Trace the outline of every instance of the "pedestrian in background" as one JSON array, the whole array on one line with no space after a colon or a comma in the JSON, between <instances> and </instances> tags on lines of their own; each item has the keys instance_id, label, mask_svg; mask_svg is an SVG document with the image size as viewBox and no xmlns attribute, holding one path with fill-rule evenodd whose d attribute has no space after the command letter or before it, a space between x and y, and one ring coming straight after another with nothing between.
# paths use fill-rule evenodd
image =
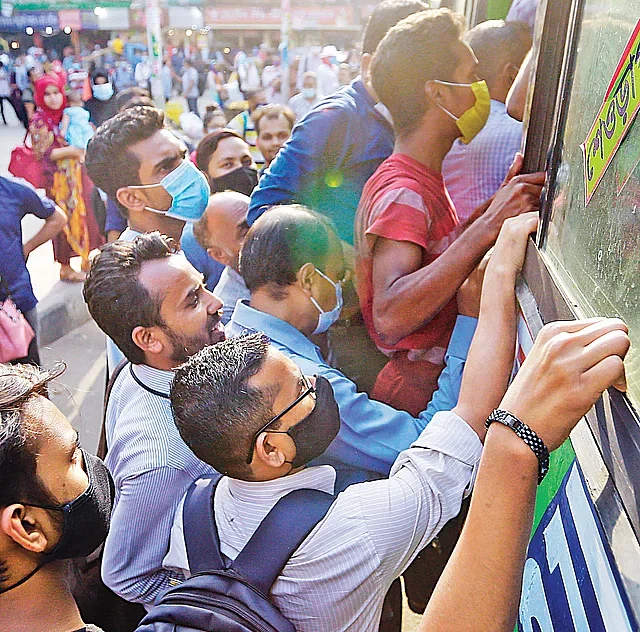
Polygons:
<instances>
[{"instance_id":1,"label":"pedestrian in background","mask_svg":"<svg viewBox=\"0 0 640 632\"><path fill-rule=\"evenodd\" d=\"M64 281L84 281L85 273L76 271L70 265L71 257L77 255L81 257L83 270L88 269L90 251L103 243L91 206L91 196L92 184L82 166L84 158L84 150L76 147L69 146L61 133L60 126L66 102L62 80L51 75L45 75L36 82L36 98L37 109L30 122L29 129L35 159L42 162L47 182L47 194L67 215L67 223L63 233L59 234L54 241L54 258L61 264L60 279Z\"/></svg>"}]
</instances>

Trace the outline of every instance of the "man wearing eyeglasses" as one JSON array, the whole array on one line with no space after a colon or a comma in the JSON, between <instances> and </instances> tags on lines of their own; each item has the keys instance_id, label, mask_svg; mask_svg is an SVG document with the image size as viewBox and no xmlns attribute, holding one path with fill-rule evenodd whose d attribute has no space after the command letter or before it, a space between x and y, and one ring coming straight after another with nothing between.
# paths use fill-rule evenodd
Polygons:
<instances>
[{"instance_id":1,"label":"man wearing eyeglasses","mask_svg":"<svg viewBox=\"0 0 640 632\"><path fill-rule=\"evenodd\" d=\"M508 566L514 584L522 574L521 546L530 527L534 481L545 477L550 451L561 445L571 428L597 398L602 389L620 377L628 341L621 321L596 319L574 323L557 323L543 331L522 368L523 374L504 395L512 368L516 323L514 284L524 259L527 235L537 228L537 214L531 213L506 221L487 268L478 325L463 378L458 405L451 411L439 412L413 444L398 457L388 479L352 485L337 496L328 513L292 555L269 592L275 604L300 632L376 630L387 589L431 538L459 511L462 498L470 491L485 439L488 456L481 468L483 501L471 506L475 530L461 545L467 565L457 564L438 605L449 605L448 617L428 630L468 630L475 614L464 606L472 602L484 626L475 629L513 630L512 612L517 590L507 589L499 574ZM264 334L255 333L205 348L177 369L171 390L171 404L180 435L198 457L225 475L218 484L213 507L222 554L234 560L276 502L294 489L313 489L336 493L336 472L331 466L317 464L317 457L331 450L339 432L345 432L332 386L321 374L311 378L271 344ZM494 575L475 569L481 583L464 569L483 554L481 533L495 545L494 523L503 528L509 543L497 547L509 558L491 566ZM164 565L189 573L179 508L174 524L171 547ZM510 609L492 629L485 601L491 610ZM505 414L520 417L520 425L502 426ZM505 601L497 603L490 591L499 584ZM485 421L501 402L503 410L494 412L488 436ZM490 498L492 486L504 501L497 505ZM455 584L461 577L469 589L462 593ZM508 489L520 504L509 507ZM456 589L453 605L445 596ZM517 516L524 504L527 518ZM466 625L448 625L464 618ZM476 591L487 596L479 601Z\"/></svg>"}]
</instances>

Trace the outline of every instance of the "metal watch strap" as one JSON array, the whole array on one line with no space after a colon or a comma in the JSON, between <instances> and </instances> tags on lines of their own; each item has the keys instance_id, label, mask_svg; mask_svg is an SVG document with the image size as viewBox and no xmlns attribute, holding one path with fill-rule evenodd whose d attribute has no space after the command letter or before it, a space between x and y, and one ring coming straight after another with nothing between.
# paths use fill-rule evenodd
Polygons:
<instances>
[{"instance_id":1,"label":"metal watch strap","mask_svg":"<svg viewBox=\"0 0 640 632\"><path fill-rule=\"evenodd\" d=\"M549 452L545 444L535 432L525 423L509 412L501 409L496 409L490 415L485 423L487 430L493 422L498 422L509 427L527 444L537 457L539 466L538 469L538 484L541 483L549 468Z\"/></svg>"}]
</instances>

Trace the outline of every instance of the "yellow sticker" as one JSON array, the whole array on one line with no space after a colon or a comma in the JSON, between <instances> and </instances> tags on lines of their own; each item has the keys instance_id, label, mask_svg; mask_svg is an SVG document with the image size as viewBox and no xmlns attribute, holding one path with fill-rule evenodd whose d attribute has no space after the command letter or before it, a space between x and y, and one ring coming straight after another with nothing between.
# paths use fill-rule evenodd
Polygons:
<instances>
[{"instance_id":1,"label":"yellow sticker","mask_svg":"<svg viewBox=\"0 0 640 632\"><path fill-rule=\"evenodd\" d=\"M630 38L609 85L602 105L585 141L581 146L584 158L585 180L585 206L589 202L632 124L636 115L640 109L640 19Z\"/></svg>"}]
</instances>

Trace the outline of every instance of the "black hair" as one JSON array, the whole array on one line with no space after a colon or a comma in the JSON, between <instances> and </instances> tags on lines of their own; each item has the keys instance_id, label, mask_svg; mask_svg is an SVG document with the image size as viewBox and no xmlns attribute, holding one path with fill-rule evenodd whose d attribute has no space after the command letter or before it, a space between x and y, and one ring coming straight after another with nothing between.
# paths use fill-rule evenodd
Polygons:
<instances>
[{"instance_id":1,"label":"black hair","mask_svg":"<svg viewBox=\"0 0 640 632\"><path fill-rule=\"evenodd\" d=\"M383 0L374 10L368 20L363 33L362 52L372 54L374 53L378 45L388 31L401 20L415 13L429 9L429 4L420 0Z\"/></svg>"},{"instance_id":2,"label":"black hair","mask_svg":"<svg viewBox=\"0 0 640 632\"><path fill-rule=\"evenodd\" d=\"M132 242L116 241L105 245L92 261L90 269L84 284L83 295L91 315L103 332L111 338L132 364L142 364L145 359L144 352L132 341L132 332L137 326L148 327L165 325L160 314L160 302L139 281L139 275L143 264L150 261L167 258L179 251L173 240L156 231L137 236Z\"/></svg>"},{"instance_id":3,"label":"black hair","mask_svg":"<svg viewBox=\"0 0 640 632\"><path fill-rule=\"evenodd\" d=\"M251 467L245 463L253 435L273 417L273 394L250 386L247 381L260 371L265 362L270 342L264 334L258 333L231 339L206 347L189 359L176 370L170 393L174 420L182 438L197 457L221 473L238 479L252 480Z\"/></svg>"},{"instance_id":4,"label":"black hair","mask_svg":"<svg viewBox=\"0 0 640 632\"><path fill-rule=\"evenodd\" d=\"M332 224L327 217L300 205L283 205L273 207L258 219L248 231L240 255L240 271L250 292L266 286L274 300L282 300L286 295L286 288L296 282L298 270L309 261L322 271L326 268L332 245L339 242Z\"/></svg>"},{"instance_id":5,"label":"black hair","mask_svg":"<svg viewBox=\"0 0 640 632\"><path fill-rule=\"evenodd\" d=\"M425 11L405 18L389 30L376 49L371 66L371 80L377 95L390 112L398 135L404 135L414 130L429 107L428 98L425 92L425 83L430 80L450 80L459 62L454 46L460 42L464 27L464 17L447 9Z\"/></svg>"},{"instance_id":6,"label":"black hair","mask_svg":"<svg viewBox=\"0 0 640 632\"><path fill-rule=\"evenodd\" d=\"M5 507L14 503L33 503L43 505L55 505L56 501L37 474L37 455L40 451L43 435L39 421L31 414L30 408L38 396L47 396L47 384L61 374L65 368L64 364L59 364L50 372L31 365L10 365L0 364L0 507ZM0 559L0 585L8 580L7 572L8 568L6 561Z\"/></svg>"},{"instance_id":7,"label":"black hair","mask_svg":"<svg viewBox=\"0 0 640 632\"><path fill-rule=\"evenodd\" d=\"M208 176L208 166L212 156L215 152L220 141L226 138L230 138L234 137L243 140L239 134L233 130L225 128L215 130L204 136L198 145L195 159L197 167Z\"/></svg>"},{"instance_id":8,"label":"black hair","mask_svg":"<svg viewBox=\"0 0 640 632\"><path fill-rule=\"evenodd\" d=\"M153 107L145 106L137 106L122 111L99 126L87 147L85 162L86 169L93 183L102 190L112 199L117 201L116 193L119 188L140 184L139 174L140 160L130 149L134 145L149 138L164 127L164 112ZM125 210L123 206L118 202L119 209Z\"/></svg>"},{"instance_id":9,"label":"black hair","mask_svg":"<svg viewBox=\"0 0 640 632\"><path fill-rule=\"evenodd\" d=\"M117 110L122 111L126 107L128 103L134 99L138 99L142 97L150 99L150 95L149 91L137 86L132 86L122 90L116 95L116 99L115 101Z\"/></svg>"},{"instance_id":10,"label":"black hair","mask_svg":"<svg viewBox=\"0 0 640 632\"><path fill-rule=\"evenodd\" d=\"M464 41L469 44L478 60L477 74L482 79L489 81L503 70L504 66L509 63L519 67L523 61L532 44L531 28L526 22L505 22L501 20L491 20L479 24L465 34Z\"/></svg>"},{"instance_id":11,"label":"black hair","mask_svg":"<svg viewBox=\"0 0 640 632\"><path fill-rule=\"evenodd\" d=\"M210 122L214 116L220 113L224 115L224 111L222 109L217 103L207 105L205 113L203 120L203 124L206 131ZM225 118L226 121L226 115Z\"/></svg>"}]
</instances>

